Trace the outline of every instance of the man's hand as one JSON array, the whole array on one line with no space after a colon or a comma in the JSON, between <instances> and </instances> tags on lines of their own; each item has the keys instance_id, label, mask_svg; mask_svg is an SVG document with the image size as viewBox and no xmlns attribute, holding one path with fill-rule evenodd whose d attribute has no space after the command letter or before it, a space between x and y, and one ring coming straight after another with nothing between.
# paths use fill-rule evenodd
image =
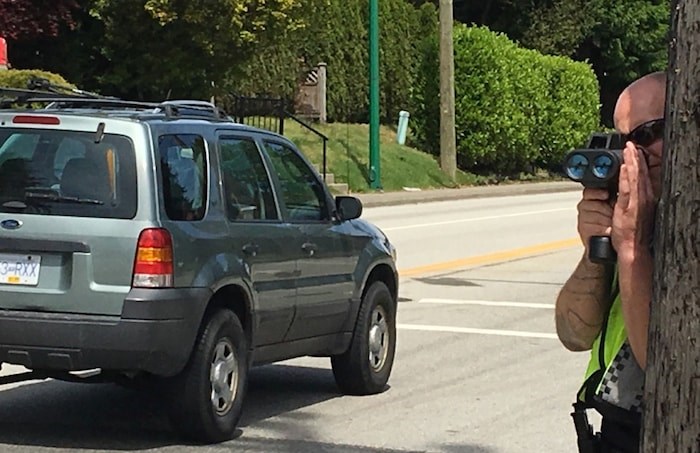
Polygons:
<instances>
[{"instance_id":1,"label":"man's hand","mask_svg":"<svg viewBox=\"0 0 700 453\"><path fill-rule=\"evenodd\" d=\"M614 208L612 233L611 235L613 246L622 260L631 259L640 252L647 252L651 242L654 222L655 206L654 195L646 161L640 154L641 153L632 143L628 142L624 151L624 162L620 170L618 199Z\"/></svg>"},{"instance_id":2,"label":"man's hand","mask_svg":"<svg viewBox=\"0 0 700 453\"><path fill-rule=\"evenodd\" d=\"M578 232L587 251L588 249L591 236L610 236L613 222L613 209L610 203L608 190L602 189L595 189L585 188L583 192L583 197L577 206L578 210Z\"/></svg>"},{"instance_id":3,"label":"man's hand","mask_svg":"<svg viewBox=\"0 0 700 453\"><path fill-rule=\"evenodd\" d=\"M642 368L646 368L646 359L650 305L652 296L653 262L650 247L653 231L655 208L655 200L646 162L632 143L627 143L624 153L624 163L621 167L618 200L614 209L612 235L612 241L618 255L619 283L623 315L630 345L637 361Z\"/></svg>"}]
</instances>

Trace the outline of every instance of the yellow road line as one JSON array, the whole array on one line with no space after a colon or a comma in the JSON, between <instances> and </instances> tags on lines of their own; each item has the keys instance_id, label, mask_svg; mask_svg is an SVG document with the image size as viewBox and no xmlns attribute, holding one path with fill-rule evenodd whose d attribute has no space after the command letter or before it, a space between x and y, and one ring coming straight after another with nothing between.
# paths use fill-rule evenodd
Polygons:
<instances>
[{"instance_id":1,"label":"yellow road line","mask_svg":"<svg viewBox=\"0 0 700 453\"><path fill-rule=\"evenodd\" d=\"M444 262L402 270L398 271L401 277L410 277L435 272L451 270L473 266L491 264L497 263L559 250L581 245L580 238L571 238L573 239L562 240L499 252Z\"/></svg>"}]
</instances>

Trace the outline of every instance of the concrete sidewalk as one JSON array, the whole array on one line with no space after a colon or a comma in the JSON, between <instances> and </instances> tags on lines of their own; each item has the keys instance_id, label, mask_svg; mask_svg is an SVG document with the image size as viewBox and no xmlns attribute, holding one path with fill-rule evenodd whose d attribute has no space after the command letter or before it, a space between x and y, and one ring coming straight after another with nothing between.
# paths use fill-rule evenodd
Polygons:
<instances>
[{"instance_id":1,"label":"concrete sidewalk","mask_svg":"<svg viewBox=\"0 0 700 453\"><path fill-rule=\"evenodd\" d=\"M358 193L350 194L360 199L365 207L372 207L454 200L476 198L522 195L560 192L581 191L583 186L570 181L558 181L556 182L518 183L499 185L481 186L452 189L436 189L416 191L379 192L367 193Z\"/></svg>"}]
</instances>

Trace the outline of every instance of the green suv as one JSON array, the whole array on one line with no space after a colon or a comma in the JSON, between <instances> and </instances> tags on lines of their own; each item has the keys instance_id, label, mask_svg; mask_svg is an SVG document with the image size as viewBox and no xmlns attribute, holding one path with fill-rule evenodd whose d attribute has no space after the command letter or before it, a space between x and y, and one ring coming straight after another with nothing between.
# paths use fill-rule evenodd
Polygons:
<instances>
[{"instance_id":1,"label":"green suv","mask_svg":"<svg viewBox=\"0 0 700 453\"><path fill-rule=\"evenodd\" d=\"M334 377L342 393L373 394L385 390L395 356L398 279L393 246L378 228L360 218L363 205L354 197L331 195L317 172L288 138L233 122L209 102L171 101L153 104L6 89L33 109L0 109L0 362L25 366L30 372L0 378L0 384L35 378L148 385L163 392L174 428L191 440L208 443L231 439L240 418L249 367L302 356L330 356Z\"/></svg>"}]
</instances>

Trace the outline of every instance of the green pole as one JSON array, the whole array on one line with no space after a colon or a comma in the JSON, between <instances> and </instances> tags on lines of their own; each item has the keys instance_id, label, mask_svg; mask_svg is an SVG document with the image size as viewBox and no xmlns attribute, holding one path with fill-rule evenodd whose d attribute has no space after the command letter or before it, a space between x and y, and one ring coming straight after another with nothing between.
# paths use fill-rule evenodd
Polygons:
<instances>
[{"instance_id":1,"label":"green pole","mask_svg":"<svg viewBox=\"0 0 700 453\"><path fill-rule=\"evenodd\" d=\"M369 60L370 73L369 77L370 81L370 135L369 139L370 147L369 165L370 185L371 189L381 189L380 147L379 142L379 11L378 4L379 0L369 0Z\"/></svg>"}]
</instances>

